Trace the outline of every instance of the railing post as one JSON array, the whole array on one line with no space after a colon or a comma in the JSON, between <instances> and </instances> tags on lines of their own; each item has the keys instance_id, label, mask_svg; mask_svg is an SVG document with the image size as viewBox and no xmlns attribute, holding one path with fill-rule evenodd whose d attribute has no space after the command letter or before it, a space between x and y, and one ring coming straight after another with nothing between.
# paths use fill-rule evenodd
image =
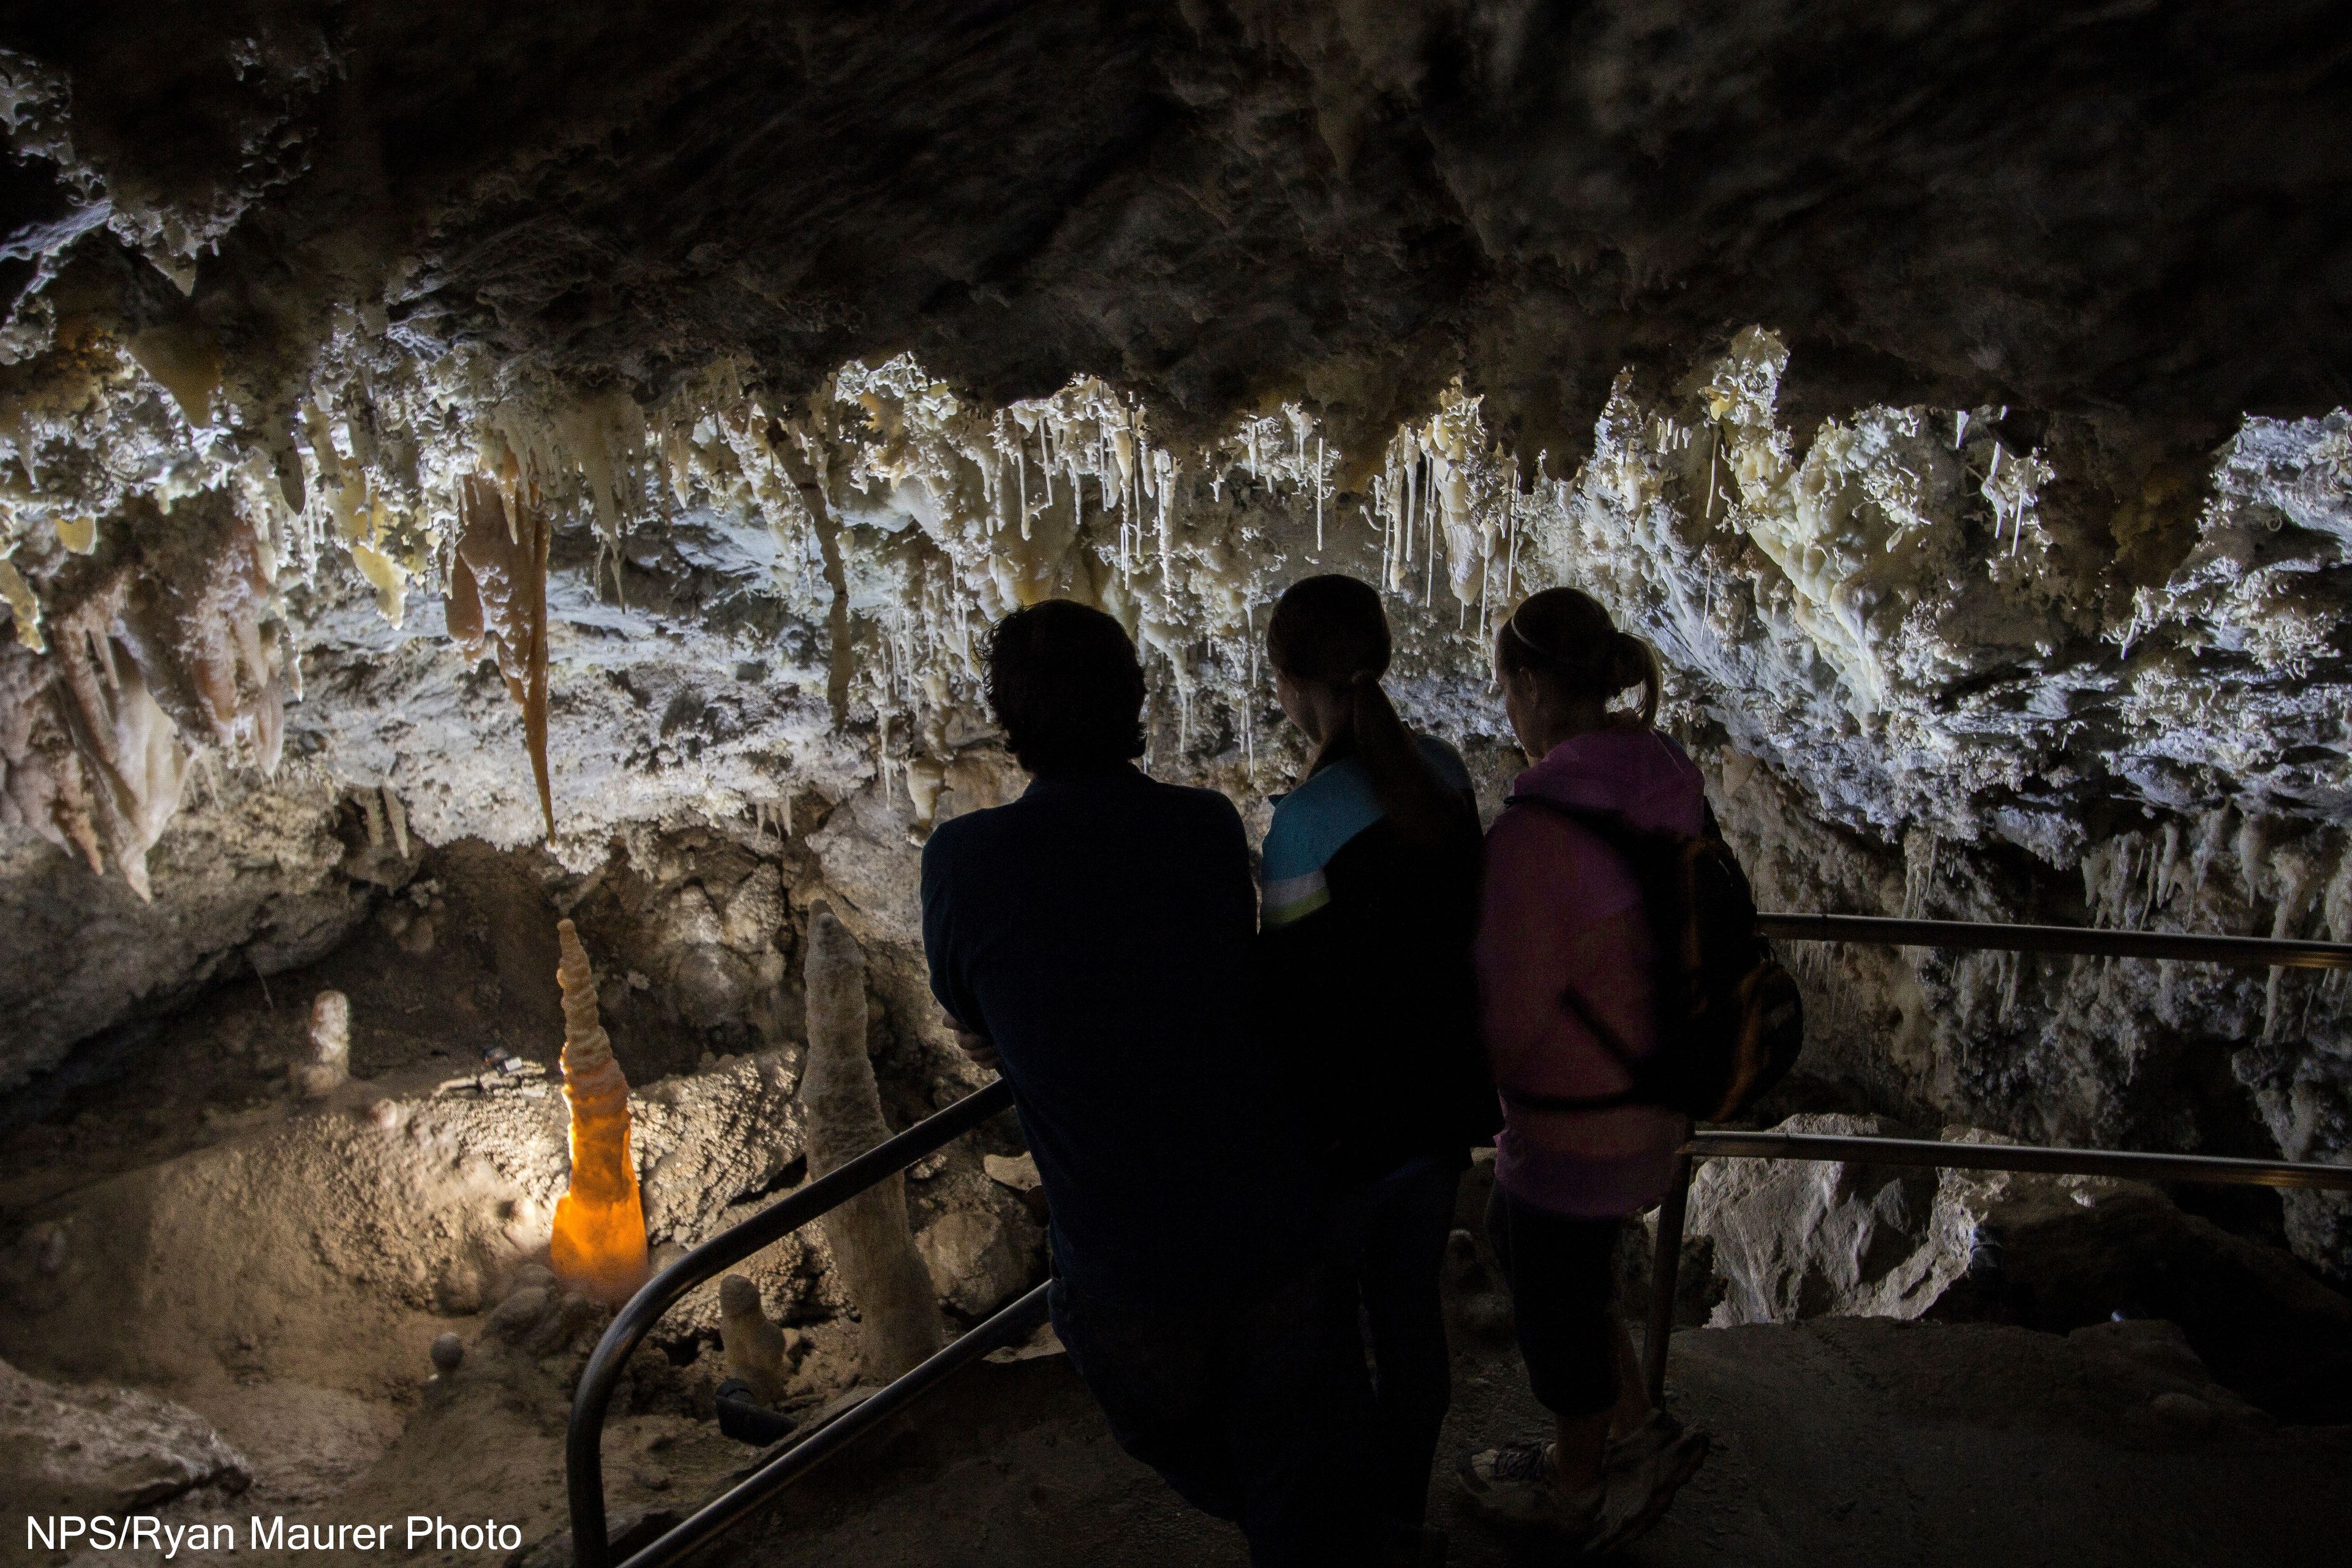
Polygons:
<instances>
[{"instance_id":1,"label":"railing post","mask_svg":"<svg viewBox=\"0 0 2352 1568\"><path fill-rule=\"evenodd\" d=\"M573 1568L609 1568L610 1559L601 1462L602 1409L595 1412L595 1424L585 1428L591 1438L585 1445L574 1442L568 1457L573 1483L569 1493Z\"/></svg>"},{"instance_id":2,"label":"railing post","mask_svg":"<svg viewBox=\"0 0 2352 1568\"><path fill-rule=\"evenodd\" d=\"M1643 1350L1643 1372L1648 1399L1653 1408L1663 1407L1668 1347L1672 1332L1680 1255L1695 1160L1693 1150L1686 1143L1676 1157L1673 1176L1660 1208L1651 1285L1651 1296Z\"/></svg>"}]
</instances>

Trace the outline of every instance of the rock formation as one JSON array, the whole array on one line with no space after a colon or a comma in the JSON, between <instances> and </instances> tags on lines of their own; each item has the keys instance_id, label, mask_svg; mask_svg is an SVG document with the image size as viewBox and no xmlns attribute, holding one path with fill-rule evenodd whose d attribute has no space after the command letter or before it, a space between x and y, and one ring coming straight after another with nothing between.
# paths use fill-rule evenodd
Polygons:
<instances>
[{"instance_id":1,"label":"rock formation","mask_svg":"<svg viewBox=\"0 0 2352 1568\"><path fill-rule=\"evenodd\" d=\"M319 993L313 999L307 1038L308 1053L306 1058L289 1065L289 1088L304 1099L323 1099L348 1079L350 1050L350 1003L344 994L331 990Z\"/></svg>"},{"instance_id":2,"label":"rock formation","mask_svg":"<svg viewBox=\"0 0 2352 1568\"><path fill-rule=\"evenodd\" d=\"M562 956L558 973L563 997L565 1035L562 1058L565 1096L569 1105L571 1172L567 1190L556 1207L550 1247L550 1262L560 1279L592 1298L613 1305L625 1300L645 1282L647 1273L646 1226L632 1147L628 1087L599 1018L594 973L571 920L558 924Z\"/></svg>"},{"instance_id":3,"label":"rock formation","mask_svg":"<svg viewBox=\"0 0 2352 1568\"><path fill-rule=\"evenodd\" d=\"M0 39L9 214L0 255L0 949L34 957L0 981L0 1083L12 1087L231 976L271 973L330 949L409 857L320 854L352 800L399 801L420 844L546 842L567 874L589 876L645 833L823 834L824 876L903 886L919 839L993 765L977 639L1011 605L1065 593L1114 612L1145 651L1155 771L1226 790L1254 814L1287 747L1256 651L1265 606L1299 574L1339 569L1381 584L1398 628L1395 693L1410 721L1464 743L1491 800L1512 764L1480 635L1516 595L1560 582L1590 587L1666 656L1672 725L1710 772L1719 812L1769 900L1786 907L2350 938L2352 452L2334 211L2351 141L2326 7L2179 5L2082 15L1998 0L1927 31L1881 7L1761 5L1697 22L1656 7L1200 3L906 27L801 1L702 18L499 16L465 47L540 63L530 83L445 68L452 42L432 16L289 0L262 29L202 4L153 28L101 4L46 13ZM1810 1073L1882 1113L2058 1142L2335 1157L2352 1144L2352 1019L2333 980L2116 963L1836 951L1809 953ZM773 987L706 950L679 960L698 1027L741 1024ZM2294 1194L2285 1221L2304 1258L2352 1268L2352 1205ZM859 925L881 987L912 970L911 938Z\"/></svg>"},{"instance_id":4,"label":"rock formation","mask_svg":"<svg viewBox=\"0 0 2352 1568\"><path fill-rule=\"evenodd\" d=\"M470 660L494 654L509 690L523 717L525 735L549 841L556 837L548 756L547 564L551 532L545 513L535 500L536 481L517 475L511 457L502 484L477 475L465 479L460 491L463 525L449 567L448 630Z\"/></svg>"},{"instance_id":5,"label":"rock formation","mask_svg":"<svg viewBox=\"0 0 2352 1568\"><path fill-rule=\"evenodd\" d=\"M2284 1251L2227 1234L2146 1184L2093 1178L1796 1161L1717 1160L1701 1165L1692 1187L1687 1235L1704 1241L1723 1294L1710 1319L1717 1327L1840 1316L2007 1321L2062 1333L2116 1319L2159 1318L2179 1325L2221 1380L2286 1419L2335 1423L2352 1411L2352 1302L2309 1279ZM1789 1118L1780 1131L1842 1135L1914 1137L1917 1132L1874 1117L1812 1113ZM1981 1131L1948 1128L1943 1137L1956 1142L1998 1142Z\"/></svg>"},{"instance_id":6,"label":"rock formation","mask_svg":"<svg viewBox=\"0 0 2352 1568\"><path fill-rule=\"evenodd\" d=\"M1530 589L1581 585L1663 652L1667 720L1771 907L2352 940L2352 340L2339 230L2352 150L2341 9L2319 4L1534 5L1517 0L1143 0L1124 7L502 7L450 29L445 7L84 2L14 8L0 39L0 1079L12 1193L0 1231L0 1354L49 1374L253 1402L255 1434L410 1431L363 1506L410 1506L454 1466L558 1486L546 1421L609 1299L639 1274L976 1085L924 983L916 847L938 824L1020 792L981 679L988 625L1047 595L1100 605L1142 651L1152 773L1225 793L1255 832L1301 756L1259 658L1266 606L1302 574L1339 570L1381 584L1397 637L1391 688L1408 722L1460 745L1491 811L1519 764L1490 682L1495 619ZM1862 1310L2078 1330L1990 1366L2060 1369L2171 1312L2206 1361L2280 1413L2332 1380L2333 1280L2352 1278L2352 1202L2310 1192L2177 1203L2145 1191L1830 1168L1721 1166L1701 1177L1690 1291L1754 1324L1716 1341L1811 1345L1777 1387L1809 1387L1844 1344L1917 1356L1934 1324L1765 1327L1759 1320ZM2352 1156L2352 989L2319 973L1812 945L1791 947L1814 1034L1784 1104L2041 1142L2336 1160ZM1008 1129L993 1123L741 1266L757 1303L792 1327L793 1400L830 1401L1039 1277L1041 1194ZM616 1517L688 1495L652 1445L706 1418L733 1287L682 1301L612 1434ZM565 1102L520 1024L553 1006L541 940L558 913L597 933L603 976L564 946ZM1452 1249L1465 1342L1498 1331L1504 1307L1466 1235ZM301 998L333 989L364 1019L365 1096L329 1016L305 1048ZM2188 1374L2125 1402L2200 1426ZM419 1405L425 1346L457 1329L466 1353ZM192 1426L160 1446L226 1479Z\"/></svg>"},{"instance_id":7,"label":"rock formation","mask_svg":"<svg viewBox=\"0 0 2352 1568\"><path fill-rule=\"evenodd\" d=\"M228 1495L244 1491L251 1479L246 1462L205 1420L185 1407L147 1394L113 1386L68 1387L42 1382L0 1361L0 1504L15 1517L63 1513L115 1515L145 1511L196 1488L215 1488Z\"/></svg>"},{"instance_id":8,"label":"rock formation","mask_svg":"<svg viewBox=\"0 0 2352 1568\"><path fill-rule=\"evenodd\" d=\"M730 1374L749 1384L758 1403L773 1407L783 1402L789 1373L784 1332L766 1316L757 1284L740 1274L729 1274L719 1281L720 1330L727 1365Z\"/></svg>"},{"instance_id":9,"label":"rock formation","mask_svg":"<svg viewBox=\"0 0 2352 1568\"><path fill-rule=\"evenodd\" d=\"M820 1177L888 1138L867 1045L865 959L854 937L822 903L811 911L805 974L809 1048L802 1086L811 1177ZM822 1226L845 1289L861 1315L861 1367L870 1381L887 1382L937 1351L943 1331L932 1280L908 1226L904 1174L895 1173L827 1214Z\"/></svg>"}]
</instances>

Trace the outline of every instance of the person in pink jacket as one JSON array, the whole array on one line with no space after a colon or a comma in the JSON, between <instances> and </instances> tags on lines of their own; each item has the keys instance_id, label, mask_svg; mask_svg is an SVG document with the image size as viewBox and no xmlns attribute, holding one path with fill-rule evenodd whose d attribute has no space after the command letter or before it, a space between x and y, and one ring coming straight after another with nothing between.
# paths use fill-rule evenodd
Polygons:
<instances>
[{"instance_id":1,"label":"person in pink jacket","mask_svg":"<svg viewBox=\"0 0 2352 1568\"><path fill-rule=\"evenodd\" d=\"M1705 1456L1706 1437L1649 1406L1614 1300L1615 1261L1624 1223L1664 1197L1687 1126L1679 1112L1624 1099L1633 1081L1624 1064L1580 1018L1570 992L1637 1058L1654 1047L1651 939L1633 873L1596 832L1557 810L1511 805L1487 834L1482 911L1475 946L1483 1037L1504 1103L1487 1233L1513 1291L1517 1331L1535 1395L1556 1417L1553 1440L1514 1444L1465 1456L1458 1468L1463 1486L1481 1509L1512 1521L1556 1524L1591 1552L1619 1545L1653 1521ZM1495 657L1507 717L1533 766L1517 777L1512 795L1620 816L1637 830L1711 831L1699 771L1673 740L1653 727L1662 683L1655 654L1584 593L1556 588L1528 598L1500 628ZM1638 688L1638 707L1612 710L1612 700Z\"/></svg>"}]
</instances>

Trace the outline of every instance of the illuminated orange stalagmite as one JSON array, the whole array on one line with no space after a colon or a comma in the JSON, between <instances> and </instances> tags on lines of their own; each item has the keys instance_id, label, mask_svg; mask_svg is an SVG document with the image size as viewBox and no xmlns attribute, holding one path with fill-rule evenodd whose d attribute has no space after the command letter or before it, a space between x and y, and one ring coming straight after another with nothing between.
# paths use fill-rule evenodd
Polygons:
<instances>
[{"instance_id":1,"label":"illuminated orange stalagmite","mask_svg":"<svg viewBox=\"0 0 2352 1568\"><path fill-rule=\"evenodd\" d=\"M566 1023L562 1063L570 1113L571 1176L568 1191L557 1205L551 1247L551 1266L566 1284L593 1298L614 1304L627 1299L647 1278L647 1249L639 1188L632 1155L627 1084L600 1022L593 972L571 920L559 922L561 958L558 973Z\"/></svg>"}]
</instances>

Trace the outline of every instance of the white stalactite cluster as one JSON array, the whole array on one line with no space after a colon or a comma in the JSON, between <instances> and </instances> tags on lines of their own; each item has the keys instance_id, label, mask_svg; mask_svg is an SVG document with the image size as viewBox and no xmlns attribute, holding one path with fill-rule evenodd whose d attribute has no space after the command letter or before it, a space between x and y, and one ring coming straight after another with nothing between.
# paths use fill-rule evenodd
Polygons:
<instances>
[{"instance_id":1,"label":"white stalactite cluster","mask_svg":"<svg viewBox=\"0 0 2352 1568\"><path fill-rule=\"evenodd\" d=\"M1953 909L1977 846L2009 843L2080 875L2095 921L2349 937L2352 674L2340 644L2352 552L2352 417L2246 422L2207 478L2151 475L2108 516L2084 501L2097 456L2076 436L2022 441L2003 410L1872 406L1824 421L1801 447L1780 413L1786 348L1755 329L1668 390L1619 379L1580 465L1497 442L1477 395L1454 386L1375 451L1343 452L1305 405L1278 405L1198 447L1162 440L1147 407L1097 378L1003 408L978 405L907 359L846 365L805 398L776 396L748 365L716 361L651 404L534 384L468 350L412 358L355 315L296 394L278 397L184 346L85 337L0 405L0 587L14 631L0 638L0 813L144 887L143 863L200 758L270 763L309 637L337 693L332 760L373 800L393 785L427 842L468 831L519 844L540 826L502 692L448 706L466 672L455 655L403 663L386 629L451 590L463 519L542 517L554 536L547 633L558 853L586 865L616 826L685 815L789 825L794 795L835 800L875 779L922 832L940 811L961 752L987 735L981 650L994 618L1051 595L1099 604L1135 635L1153 692L1155 767L1249 793L1271 696L1257 642L1281 587L1310 571L1344 570L1382 584L1398 637L1393 689L1411 721L1457 740L1501 736L1486 654L1498 616L1533 588L1585 586L1665 656L1674 713L1721 726L1727 792L1759 763L1795 785L1805 813L1913 850L1901 898L1923 914ZM2352 1141L2352 1078L2290 1042L2342 1038L2336 994L2292 974L2255 992L2239 1071L2283 1147L2325 1151ZM2042 1056L2072 1060L2091 1035L2083 998L2016 1005L2035 982L2018 968L1953 971L1972 1026L2000 1032L2055 1005ZM1928 1097L1993 1105L2019 1066L1954 1057L1906 1065ZM2237 1017L2234 991L2111 998L2164 1022L2134 1053L2201 1016ZM2315 1202L2296 1211L2308 1256L2343 1251ZM2116 563L2155 539L2173 552L2137 581ZM729 702L756 717L692 729ZM1826 896L1818 877L1782 894L1799 904ZM2228 841L2231 876L2199 870ZM2145 828L2096 817L2145 808Z\"/></svg>"},{"instance_id":2,"label":"white stalactite cluster","mask_svg":"<svg viewBox=\"0 0 2352 1568\"><path fill-rule=\"evenodd\" d=\"M1208 449L1179 451L1155 437L1149 409L1093 377L1003 409L977 406L907 359L846 366L804 403L772 397L746 366L718 361L653 405L531 384L469 350L411 359L354 313L296 395L272 399L203 355L89 337L0 414L13 659L47 659L80 551L171 535L190 502L236 518L257 658L244 675L256 739L268 738L266 688L299 689L299 663L269 645L283 574L305 583L342 556L396 624L415 590L446 593L469 480L593 534L592 595L625 608L625 537L693 516L766 531L772 593L816 625L840 587L854 637L847 722L871 727L872 765L929 816L945 764L977 715L980 635L1011 607L1058 594L1102 605L1135 634L1182 753L1251 759L1265 690L1255 644L1280 584L1318 565L1377 577L1395 604L1404 662L1461 677L1429 718L1452 732L1492 729L1482 653L1497 612L1534 586L1581 582L1662 646L1685 695L1718 714L1739 743L1805 782L1833 818L1889 832L1916 821L1965 842L1991 832L2064 863L2081 836L2064 797L2085 779L2082 740L2110 726L2115 788L2168 805L2292 768L2222 704L2189 715L2208 683L2199 661L2214 647L2282 669L2324 663L2336 608L2250 552L2247 512L2284 507L2322 555L2345 545L2342 416L2290 427L2252 419L2222 465L2200 552L2164 586L2126 595L2103 577L2111 552L2078 518L2048 511L2059 456L2011 444L1998 411L1874 407L1826 422L1801 453L1776 412L1786 349L1754 328L1661 403L1622 378L1597 423L1592 455L1567 478L1491 441L1476 398L1456 386L1387 443L1360 495L1339 489L1350 463L1301 405L1246 417ZM159 755L115 834L132 856L169 813L172 766ZM134 691L119 698L117 760L151 753ZM2341 761L2301 769L2311 803L2352 792ZM2287 698L2257 669L2255 710L2274 717ZM764 802L817 780L790 765ZM57 726L78 755L97 730ZM2308 739L2327 722L2305 710L2293 726Z\"/></svg>"},{"instance_id":3,"label":"white stalactite cluster","mask_svg":"<svg viewBox=\"0 0 2352 1568\"><path fill-rule=\"evenodd\" d=\"M1455 629L1466 629L1468 610L1478 612L1476 646L1484 647L1490 624L1517 600L1519 585L1516 548L1522 521L1537 498L1524 495L1517 455L1490 447L1480 411L1481 399L1465 395L1458 382L1440 396L1438 409L1426 421L1401 427L1387 445L1383 470L1371 480L1371 508L1381 531L1380 582L1388 591L1417 601L1435 615L1439 607L1438 570L1442 551L1445 585L1456 605ZM1539 465L1536 481L1538 497L1545 484Z\"/></svg>"}]
</instances>

